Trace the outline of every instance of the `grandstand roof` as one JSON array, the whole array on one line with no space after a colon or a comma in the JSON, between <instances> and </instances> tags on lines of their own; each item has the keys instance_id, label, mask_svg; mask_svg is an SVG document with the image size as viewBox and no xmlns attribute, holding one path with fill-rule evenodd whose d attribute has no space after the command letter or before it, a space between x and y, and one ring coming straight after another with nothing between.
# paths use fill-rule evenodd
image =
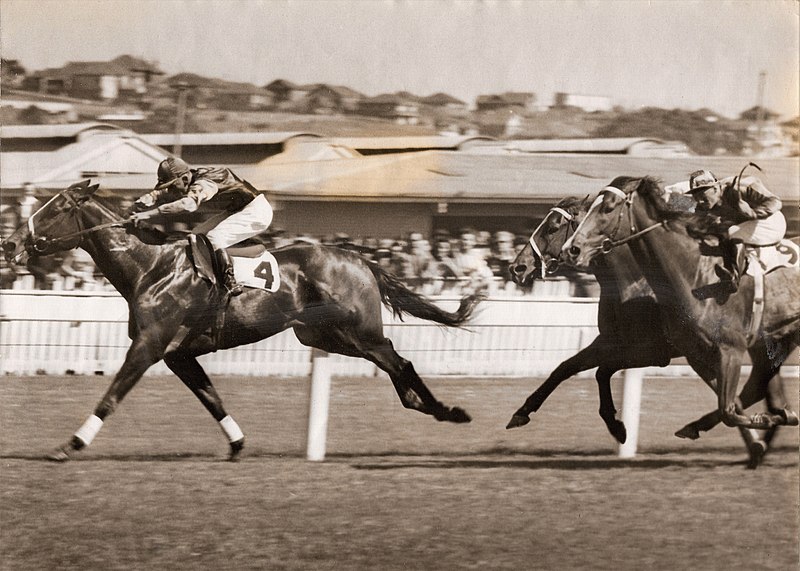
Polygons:
<instances>
[{"instance_id":1,"label":"grandstand roof","mask_svg":"<svg viewBox=\"0 0 800 571\"><path fill-rule=\"evenodd\" d=\"M0 139L21 138L73 138L86 131L93 131L104 130L121 132L125 131L117 126L112 124L97 122L88 122L84 123L55 124L47 125L12 125L0 126Z\"/></svg>"},{"instance_id":2,"label":"grandstand roof","mask_svg":"<svg viewBox=\"0 0 800 571\"><path fill-rule=\"evenodd\" d=\"M145 141L133 134L98 134L64 146L57 151L39 152L3 152L0 162L0 183L4 189L20 188L29 183L39 187L51 189L60 189L82 178L93 176L128 175L132 173L145 173L151 187L158 164L168 153L164 150Z\"/></svg>"},{"instance_id":3,"label":"grandstand roof","mask_svg":"<svg viewBox=\"0 0 800 571\"><path fill-rule=\"evenodd\" d=\"M413 150L442 149L451 149L456 150L464 147L467 143L487 141L493 141L493 137L468 135L462 136L409 136L387 137L334 137L330 139L334 144L346 146L358 150L380 150L403 149Z\"/></svg>"},{"instance_id":4,"label":"grandstand roof","mask_svg":"<svg viewBox=\"0 0 800 571\"><path fill-rule=\"evenodd\" d=\"M229 132L227 133L189 133L181 134L179 138L182 145L244 145L275 144L284 143L292 139L301 137L320 138L318 134L304 132ZM178 136L172 132L164 134L144 134L140 137L151 144L167 146L174 146L177 142Z\"/></svg>"},{"instance_id":5,"label":"grandstand roof","mask_svg":"<svg viewBox=\"0 0 800 571\"><path fill-rule=\"evenodd\" d=\"M667 185L686 180L691 172L700 168L709 168L721 176L738 172L744 164L743 158L692 157L670 158L637 157L622 155L487 155L440 151L373 156L336 160L272 164L268 162L240 169L240 173L258 188L274 195L288 198L328 200L338 199L355 200L478 202L485 201L508 202L548 202L569 194L595 194L608 182L618 175L642 176L647 175L659 176ZM764 171L762 178L769 187L785 200L793 203L800 201L800 158L759 160Z\"/></svg>"}]
</instances>

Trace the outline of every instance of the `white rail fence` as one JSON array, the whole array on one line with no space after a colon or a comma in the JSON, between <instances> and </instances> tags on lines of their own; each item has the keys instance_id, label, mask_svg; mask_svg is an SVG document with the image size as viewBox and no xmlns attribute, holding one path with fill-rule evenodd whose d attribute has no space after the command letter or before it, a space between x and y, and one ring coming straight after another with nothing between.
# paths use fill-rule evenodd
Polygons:
<instances>
[{"instance_id":1,"label":"white rail fence","mask_svg":"<svg viewBox=\"0 0 800 571\"><path fill-rule=\"evenodd\" d=\"M502 298L483 301L469 330L450 329L411 317L401 321L394 319L389 310L384 311L385 332L399 353L413 362L418 372L425 375L515 376L545 375L560 362L591 341L596 335L596 300L583 298L549 298L537 299ZM127 303L115 292L67 292L4 290L0 296L0 350L3 374L113 374L121 365L130 342L127 335ZM311 349L300 344L290 330L257 343L207 355L200 359L209 374L269 376L307 376L311 374ZM363 360L332 355L330 366L332 375L371 376L377 373L375 365ZM456 298L439 297L434 300L445 309L455 309L459 303ZM164 374L169 372L162 362L149 369L148 374Z\"/></svg>"}]
</instances>

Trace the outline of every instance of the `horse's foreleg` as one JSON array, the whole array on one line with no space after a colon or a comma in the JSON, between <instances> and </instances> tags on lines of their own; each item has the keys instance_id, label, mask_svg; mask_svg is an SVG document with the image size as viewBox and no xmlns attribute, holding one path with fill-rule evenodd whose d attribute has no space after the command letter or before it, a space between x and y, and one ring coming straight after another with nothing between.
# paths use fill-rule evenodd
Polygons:
<instances>
[{"instance_id":1,"label":"horse's foreleg","mask_svg":"<svg viewBox=\"0 0 800 571\"><path fill-rule=\"evenodd\" d=\"M47 457L52 460L63 461L68 459L73 452L83 449L91 443L101 428L105 420L116 408L125 396L139 380L148 368L162 358L163 352L160 341L163 337L157 334L152 335L139 335L133 342L126 355L125 361L109 387L92 414L76 432L68 443L58 448Z\"/></svg>"},{"instance_id":2,"label":"horse's foreleg","mask_svg":"<svg viewBox=\"0 0 800 571\"><path fill-rule=\"evenodd\" d=\"M218 423L228 439L230 447L229 460L235 461L244 447L244 436L239 426L225 410L221 398L207 375L195 357L189 354L180 352L171 352L164 355L164 360L167 365L193 393Z\"/></svg>"},{"instance_id":3,"label":"horse's foreleg","mask_svg":"<svg viewBox=\"0 0 800 571\"><path fill-rule=\"evenodd\" d=\"M606 352L602 348L603 343L599 336L588 346L561 363L553 370L545 381L527 398L525 402L513 415L505 428L509 429L524 426L530 422L530 414L536 412L557 387L565 380L583 371L591 369L600 365Z\"/></svg>"},{"instance_id":4,"label":"horse's foreleg","mask_svg":"<svg viewBox=\"0 0 800 571\"><path fill-rule=\"evenodd\" d=\"M596 378L598 385L598 391L600 402L599 414L605 423L610 434L621 444L625 443L627 438L627 432L624 423L616 418L616 411L610 386L611 377L616 373L618 369L613 367L599 367L596 374Z\"/></svg>"},{"instance_id":5,"label":"horse's foreleg","mask_svg":"<svg viewBox=\"0 0 800 571\"><path fill-rule=\"evenodd\" d=\"M737 404L736 395L741 368L741 352L733 347L720 346L719 365L719 374L718 409L721 414L722 421L726 426L733 427L742 426L748 428L769 428L771 424L758 415L748 418Z\"/></svg>"}]
</instances>

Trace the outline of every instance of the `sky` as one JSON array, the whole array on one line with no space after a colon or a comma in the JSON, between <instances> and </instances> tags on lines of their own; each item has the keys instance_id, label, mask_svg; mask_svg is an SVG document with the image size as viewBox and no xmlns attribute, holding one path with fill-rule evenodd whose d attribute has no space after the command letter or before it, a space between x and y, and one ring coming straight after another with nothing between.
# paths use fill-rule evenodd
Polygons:
<instances>
[{"instance_id":1,"label":"sky","mask_svg":"<svg viewBox=\"0 0 800 571\"><path fill-rule=\"evenodd\" d=\"M514 91L534 92L545 105L557 91L611 97L615 103L631 109L643 106L694 109L706 107L731 117L758 103L759 73L765 72L764 105L788 118L800 113L800 32L797 0L200 0L0 0L0 51L4 58L18 59L29 71L62 66L68 61L106 61L124 53L157 62L167 74L186 72L263 85L279 78L302 84L321 82L348 86L370 96L403 90L424 96L443 91L472 104L478 95Z\"/></svg>"}]
</instances>

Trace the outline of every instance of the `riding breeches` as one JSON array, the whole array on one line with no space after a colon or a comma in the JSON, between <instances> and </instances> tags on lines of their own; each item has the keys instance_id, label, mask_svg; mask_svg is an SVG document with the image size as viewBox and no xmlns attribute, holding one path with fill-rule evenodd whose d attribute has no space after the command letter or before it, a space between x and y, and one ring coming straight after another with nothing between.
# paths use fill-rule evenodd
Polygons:
<instances>
[{"instance_id":1,"label":"riding breeches","mask_svg":"<svg viewBox=\"0 0 800 571\"><path fill-rule=\"evenodd\" d=\"M781 212L777 212L764 219L756 220L749 220L729 227L728 232L730 238L740 240L748 245L763 246L775 244L781 240L785 235L787 227L786 221L784 216Z\"/></svg>"},{"instance_id":2,"label":"riding breeches","mask_svg":"<svg viewBox=\"0 0 800 571\"><path fill-rule=\"evenodd\" d=\"M273 217L273 212L272 208L263 195L260 194L241 210L223 220L207 233L208 238L215 249L226 248L265 231L271 224Z\"/></svg>"}]
</instances>

